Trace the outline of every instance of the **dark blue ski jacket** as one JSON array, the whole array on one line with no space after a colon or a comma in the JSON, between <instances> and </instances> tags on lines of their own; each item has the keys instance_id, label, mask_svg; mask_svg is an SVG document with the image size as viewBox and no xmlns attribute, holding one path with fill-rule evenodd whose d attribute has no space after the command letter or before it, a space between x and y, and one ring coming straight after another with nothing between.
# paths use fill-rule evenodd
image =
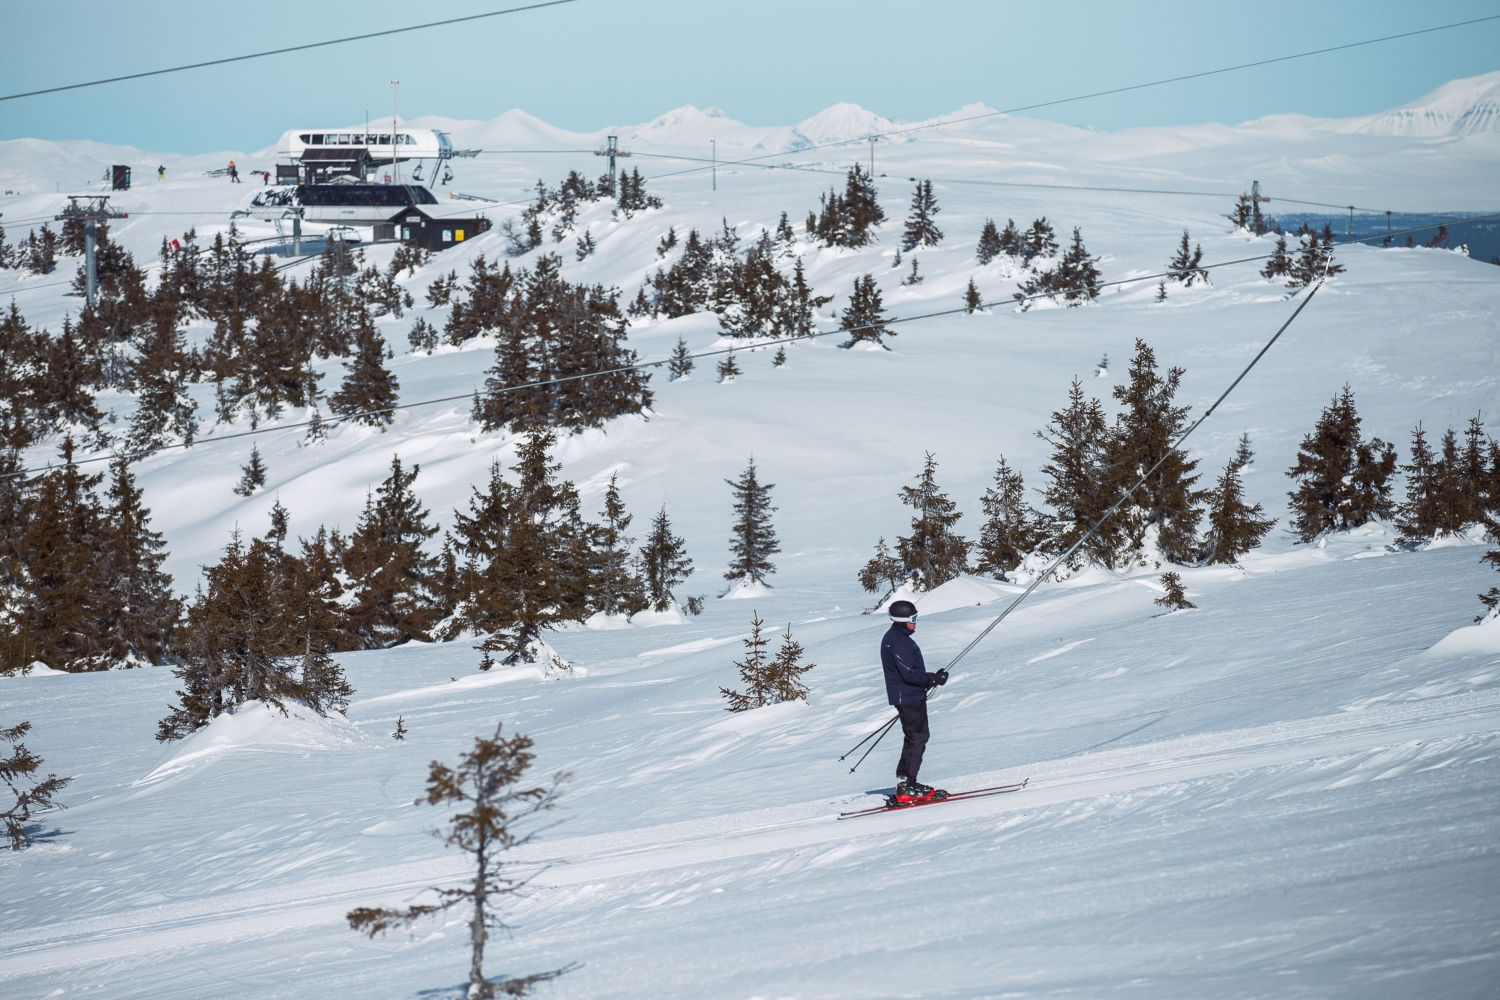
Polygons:
<instances>
[{"instance_id":1,"label":"dark blue ski jacket","mask_svg":"<svg viewBox=\"0 0 1500 1000\"><path fill-rule=\"evenodd\" d=\"M881 640L881 658L889 703L893 706L918 703L925 700L931 677L926 671L921 650L903 623L893 623Z\"/></svg>"}]
</instances>

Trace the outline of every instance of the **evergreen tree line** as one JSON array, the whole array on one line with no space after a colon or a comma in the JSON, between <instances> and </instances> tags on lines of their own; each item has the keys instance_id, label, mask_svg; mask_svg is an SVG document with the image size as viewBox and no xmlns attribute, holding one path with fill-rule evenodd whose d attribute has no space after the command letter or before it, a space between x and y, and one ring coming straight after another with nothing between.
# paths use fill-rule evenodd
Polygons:
<instances>
[{"instance_id":1,"label":"evergreen tree line","mask_svg":"<svg viewBox=\"0 0 1500 1000\"><path fill-rule=\"evenodd\" d=\"M350 536L322 529L288 552L288 512L277 502L268 534L246 546L236 535L219 563L205 571L206 585L189 611L176 647L180 703L162 724L160 739L176 739L252 698L279 705L293 699L322 712L339 708L348 695L332 655L338 651L386 647L410 640L477 638L482 669L525 662L557 665L540 638L546 629L598 613L629 615L647 609L670 611L678 588L694 570L682 539L674 534L665 508L655 516L644 544L637 550L628 531L632 522L612 478L598 522L584 520L577 487L561 478L549 452L556 438L543 427L524 435L511 476L496 462L485 485L474 487L466 510L457 511L436 555L424 546L438 532L411 488L420 468L404 469L397 456L385 481L370 495Z\"/></svg>"},{"instance_id":2,"label":"evergreen tree line","mask_svg":"<svg viewBox=\"0 0 1500 1000\"><path fill-rule=\"evenodd\" d=\"M1330 276L1344 271L1343 265L1334 264L1334 246L1331 226L1325 225L1320 237L1304 223L1297 235L1299 246L1295 254L1289 251L1286 233L1277 229L1277 240L1272 253L1260 273L1269 280L1283 279L1288 288L1295 290L1313 285L1326 274Z\"/></svg>"},{"instance_id":3,"label":"evergreen tree line","mask_svg":"<svg viewBox=\"0 0 1500 1000\"><path fill-rule=\"evenodd\" d=\"M617 199L614 215L628 219L640 210L663 207L661 199L646 192L645 180L636 168L620 176L617 184L608 172L593 182L574 169L554 188L549 188L541 178L536 183L536 199L521 212L519 224L508 219L501 227L511 256L521 256L543 245L549 232L554 242L561 243L574 233L580 207L612 198Z\"/></svg>"},{"instance_id":4,"label":"evergreen tree line","mask_svg":"<svg viewBox=\"0 0 1500 1000\"><path fill-rule=\"evenodd\" d=\"M185 683L181 712L163 731L179 736L247 700L300 700L322 710L339 698L332 653L479 634L487 666L497 652L506 664L536 659L543 630L598 613L629 616L644 610L669 611L694 567L664 508L655 515L642 545L629 533L632 521L612 476L597 521L585 520L576 486L558 478L552 431L538 427L524 436L511 476L496 462L433 553L428 544L439 532L413 489L420 470L394 456L386 479L369 494L350 534L325 528L289 544L291 513L277 500L265 535L247 543L236 531L219 562L207 569L195 600L184 610L162 568L167 553L123 456L111 466L108 493L98 492L103 475L83 475L66 439L60 467L34 479L0 478L0 627L0 674L23 670L35 662L70 671L175 663ZM766 584L780 548L772 520L771 490L751 460L739 478L727 481L734 503L727 581ZM681 604L696 614L702 599L686 598Z\"/></svg>"},{"instance_id":5,"label":"evergreen tree line","mask_svg":"<svg viewBox=\"0 0 1500 1000\"><path fill-rule=\"evenodd\" d=\"M37 275L49 274L55 269L58 257L62 251L58 234L44 223L39 230L32 228L25 238L13 245L7 242L4 226L0 226L0 269L13 269Z\"/></svg>"},{"instance_id":6,"label":"evergreen tree line","mask_svg":"<svg viewBox=\"0 0 1500 1000\"><path fill-rule=\"evenodd\" d=\"M740 338L807 336L815 331L814 313L833 297L814 295L806 280L801 258L795 256L796 237L784 212L774 232L766 230L741 253L741 240L735 228L725 222L719 235L707 241L694 229L689 231L677 259L648 277L630 308L632 315L673 318L709 310L718 315L722 335ZM784 274L779 264L794 258L791 276ZM677 246L675 232L669 233L671 246Z\"/></svg>"},{"instance_id":7,"label":"evergreen tree line","mask_svg":"<svg viewBox=\"0 0 1500 1000\"><path fill-rule=\"evenodd\" d=\"M571 284L561 275L562 261L557 254L543 254L531 269L512 270L508 262L498 270L481 255L474 260L464 288L452 292L450 315L443 334L448 344L461 345L483 335L495 339L494 362L473 404L473 418L487 431L510 425L559 427L574 431L601 426L610 418L647 409L652 401L648 372L630 369L639 359L627 345L629 322L619 307L619 291L599 285ZM436 330L426 325L412 333L413 348L429 350L436 345ZM573 377L606 370L610 373L583 378Z\"/></svg>"},{"instance_id":8,"label":"evergreen tree line","mask_svg":"<svg viewBox=\"0 0 1500 1000\"><path fill-rule=\"evenodd\" d=\"M1037 219L1024 231L1018 229L1013 219L1008 219L1003 230L988 218L981 230L976 250L977 262L983 266L1003 257L1030 275L1021 281L1013 297L1021 311L1026 311L1038 296L1073 307L1097 299L1102 287L1102 277L1096 266L1097 258L1091 256L1083 242L1080 229L1075 226L1070 244L1059 256L1059 246L1053 225L1044 216ZM978 296L976 291L966 297L966 305L971 312L978 308Z\"/></svg>"},{"instance_id":9,"label":"evergreen tree line","mask_svg":"<svg viewBox=\"0 0 1500 1000\"><path fill-rule=\"evenodd\" d=\"M1077 552L1068 565L1076 570L1087 562L1113 569L1146 564L1154 558L1181 565L1230 564L1257 546L1275 523L1244 498L1241 477L1254 457L1247 434L1211 489L1198 488L1197 462L1172 445L1188 424L1189 408L1174 401L1184 370L1173 367L1163 376L1148 345L1138 340L1128 382L1111 390L1122 406L1111 427L1099 400L1085 397L1080 379L1072 382L1067 403L1038 435L1053 447L1044 469L1043 511L1027 503L1023 478L1001 457L993 484L980 500L984 517L976 543L955 533L961 511L936 485L936 461L930 453L915 485L902 488L901 498L914 512L910 533L897 538L894 550L882 537L858 577L865 590L887 596L901 585L927 591L969 571L1005 578L1034 553L1049 561L1074 546L1149 468L1157 469ZM1393 519L1403 544L1414 545L1483 524L1493 533L1500 516L1500 445L1485 435L1479 415L1470 421L1462 447L1450 428L1437 455L1427 445L1420 425L1414 433L1405 500L1399 504L1391 497L1397 458L1392 445L1362 435L1352 390L1346 385L1324 409L1287 473L1295 485L1289 493L1290 529L1299 542L1311 542L1328 533L1353 529L1376 519Z\"/></svg>"},{"instance_id":10,"label":"evergreen tree line","mask_svg":"<svg viewBox=\"0 0 1500 1000\"><path fill-rule=\"evenodd\" d=\"M107 226L98 226L98 305L65 320L59 336L30 328L14 303L0 322L0 448L18 450L68 431L95 448L122 445L130 453L146 453L169 443L192 442L199 428L198 408L188 391L195 382L215 385L215 420L277 418L288 407L318 409L324 397L312 359L349 358L345 380L326 404L333 414L378 426L389 423L399 387L384 365L390 354L373 320L386 312L399 316L410 302L395 283L396 271L410 260L396 261L384 273L373 267L360 270L358 253L335 241L303 282L281 280L267 256L256 263L232 228L201 249L193 232L187 232L175 248L163 239L160 279L152 290L132 257L109 239ZM111 431L95 397L105 389L133 393L139 403L127 430ZM200 348L188 348L183 328L192 320L212 323L212 332Z\"/></svg>"}]
</instances>

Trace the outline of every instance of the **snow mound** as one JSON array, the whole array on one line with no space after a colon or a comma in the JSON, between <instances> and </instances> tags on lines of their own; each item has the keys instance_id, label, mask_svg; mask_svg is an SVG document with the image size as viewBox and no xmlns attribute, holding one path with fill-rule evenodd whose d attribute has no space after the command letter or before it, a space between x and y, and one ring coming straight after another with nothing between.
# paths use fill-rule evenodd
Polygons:
<instances>
[{"instance_id":1,"label":"snow mound","mask_svg":"<svg viewBox=\"0 0 1500 1000\"><path fill-rule=\"evenodd\" d=\"M1440 657L1500 654L1500 617L1491 615L1478 624L1459 628L1451 632L1436 643L1424 654L1430 657Z\"/></svg>"},{"instance_id":2,"label":"snow mound","mask_svg":"<svg viewBox=\"0 0 1500 1000\"><path fill-rule=\"evenodd\" d=\"M184 739L164 761L135 784L148 784L173 775L187 768L207 763L220 755L233 752L302 754L358 745L367 741L363 734L343 717L323 717L303 705L288 704L285 715L263 701L251 701L232 712L218 716L202 729Z\"/></svg>"},{"instance_id":3,"label":"snow mound","mask_svg":"<svg viewBox=\"0 0 1500 1000\"><path fill-rule=\"evenodd\" d=\"M918 591L908 586L903 586L894 591L888 600L875 609L883 613L895 601L908 600L916 604L919 614L929 615L964 607L981 605L1015 594L1020 589L1014 586L983 578L963 576L943 584L929 592Z\"/></svg>"},{"instance_id":4,"label":"snow mound","mask_svg":"<svg viewBox=\"0 0 1500 1000\"><path fill-rule=\"evenodd\" d=\"M731 713L729 717L708 726L707 731L713 733L723 732L732 733L741 737L747 737L787 722L808 708L808 703L802 699L764 706L743 712Z\"/></svg>"},{"instance_id":5,"label":"snow mound","mask_svg":"<svg viewBox=\"0 0 1500 1000\"><path fill-rule=\"evenodd\" d=\"M728 600L740 600L766 598L774 596L774 589L765 584L746 577L734 583L721 598Z\"/></svg>"}]
</instances>

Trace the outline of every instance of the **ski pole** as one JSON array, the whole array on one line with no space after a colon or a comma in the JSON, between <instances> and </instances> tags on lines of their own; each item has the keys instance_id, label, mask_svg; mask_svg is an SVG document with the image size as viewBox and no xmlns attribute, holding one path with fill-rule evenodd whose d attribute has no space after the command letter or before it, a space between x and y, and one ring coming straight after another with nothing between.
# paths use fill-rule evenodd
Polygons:
<instances>
[{"instance_id":1,"label":"ski pole","mask_svg":"<svg viewBox=\"0 0 1500 1000\"><path fill-rule=\"evenodd\" d=\"M838 759L841 761L846 759L867 742L872 739L883 735L884 731L888 730L894 723L899 716L897 716L866 736L853 747Z\"/></svg>"},{"instance_id":2,"label":"ski pole","mask_svg":"<svg viewBox=\"0 0 1500 1000\"><path fill-rule=\"evenodd\" d=\"M899 714L878 731L879 734L872 744L851 768L850 773L854 773L857 769L882 740L885 736L899 719Z\"/></svg>"}]
</instances>

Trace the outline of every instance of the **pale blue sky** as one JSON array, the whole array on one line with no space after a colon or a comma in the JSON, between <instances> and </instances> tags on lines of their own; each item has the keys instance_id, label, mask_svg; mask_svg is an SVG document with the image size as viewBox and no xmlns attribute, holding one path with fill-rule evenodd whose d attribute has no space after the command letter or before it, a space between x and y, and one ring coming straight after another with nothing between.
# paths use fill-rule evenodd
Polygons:
<instances>
[{"instance_id":1,"label":"pale blue sky","mask_svg":"<svg viewBox=\"0 0 1500 1000\"><path fill-rule=\"evenodd\" d=\"M1256 3L1080 0L1067 3L861 0L580 0L569 5L299 53L0 103L0 137L85 138L175 152L260 148L293 126L347 123L390 112L390 78L400 78L401 113L484 119L516 106L559 126L581 131L645 121L680 105L716 106L752 124L792 124L837 101L852 101L889 117L920 121L977 100L1001 109L1498 13L1495 0L1261 0ZM119 3L5 2L6 56L0 63L0 95L504 8L517 1L249 3L155 0ZM1129 94L1082 101L1032 115L1112 130L1137 125L1243 120L1282 111L1340 117L1373 112L1413 99L1451 79L1500 69L1500 20L1479 25Z\"/></svg>"}]
</instances>

